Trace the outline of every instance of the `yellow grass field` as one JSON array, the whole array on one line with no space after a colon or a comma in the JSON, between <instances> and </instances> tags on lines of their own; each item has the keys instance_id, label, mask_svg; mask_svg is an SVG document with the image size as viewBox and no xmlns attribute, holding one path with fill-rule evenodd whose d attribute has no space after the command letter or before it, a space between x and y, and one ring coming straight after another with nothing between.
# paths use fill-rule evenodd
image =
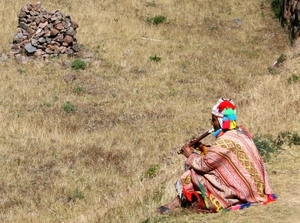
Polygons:
<instances>
[{"instance_id":1,"label":"yellow grass field","mask_svg":"<svg viewBox=\"0 0 300 223\"><path fill-rule=\"evenodd\" d=\"M31 2L0 0L0 203L0 222L85 223L107 222L138 223L194 223L198 222L207 223L292 223L299 221L300 150L299 145L283 145L266 164L272 188L278 196L278 201L265 206L254 206L241 211L212 214L197 214L184 210L165 216L157 215L154 210L175 196L174 182L183 170L184 157L175 152L191 137L210 129L211 108L220 97L234 98L238 111L238 123L247 128L254 135L270 135L275 137L281 132L291 132L300 133L300 82L297 78L300 74L300 48L296 41L292 47L287 32L272 13L270 0L239 1L235 0L212 1L202 0L98 0L52 0L41 2L43 8L52 11L58 10L78 23L77 40L81 47L78 57L55 57L45 61L32 61L23 64L5 56L9 52L18 24L18 15L22 6ZM75 59L82 59L88 64L84 70L72 70L71 65ZM163 16L167 19L156 26L148 21L157 16ZM76 77L75 81L66 83L63 78L72 72ZM273 68L273 63L282 55L286 55L286 60ZM74 105L74 110L66 112L66 105ZM208 143L214 140L210 135L203 141ZM87 54L93 57L84 58Z\"/></svg>"}]
</instances>

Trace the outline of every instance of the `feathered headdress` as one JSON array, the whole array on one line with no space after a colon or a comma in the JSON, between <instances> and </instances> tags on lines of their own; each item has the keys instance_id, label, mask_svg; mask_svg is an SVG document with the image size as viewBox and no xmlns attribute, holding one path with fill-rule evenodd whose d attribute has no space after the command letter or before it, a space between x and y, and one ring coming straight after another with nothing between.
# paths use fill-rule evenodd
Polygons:
<instances>
[{"instance_id":1,"label":"feathered headdress","mask_svg":"<svg viewBox=\"0 0 300 223\"><path fill-rule=\"evenodd\" d=\"M232 130L230 129L235 129L237 126L236 122L237 118L236 113L236 108L234 103L232 99L228 99L220 98L216 105L212 108L212 115L213 113L216 117L217 115L218 120L223 131Z\"/></svg>"}]
</instances>

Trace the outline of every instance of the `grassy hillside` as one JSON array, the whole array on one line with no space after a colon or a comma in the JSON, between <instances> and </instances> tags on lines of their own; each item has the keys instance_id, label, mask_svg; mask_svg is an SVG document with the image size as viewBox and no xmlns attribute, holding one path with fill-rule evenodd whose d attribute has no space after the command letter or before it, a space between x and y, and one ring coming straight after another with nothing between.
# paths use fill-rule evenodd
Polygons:
<instances>
[{"instance_id":1,"label":"grassy hillside","mask_svg":"<svg viewBox=\"0 0 300 223\"><path fill-rule=\"evenodd\" d=\"M128 0L118 1L114 0L106 1L53 0L42 2L42 7L50 11L59 10L79 23L77 39L82 49L78 57L66 57L52 58L48 62L36 61L21 64L3 55L0 59L0 162L1 166L0 175L0 222L135 222L139 223L166 222L296 222L300 215L297 211L299 190L299 146L284 145L267 163L271 185L279 198L277 202L266 206L257 206L237 212L208 215L190 213L185 211L169 216L158 216L154 210L175 196L173 184L182 171L184 157L175 154L181 145L193 136L210 129L211 108L221 96L233 98L238 108L238 123L249 129L253 135L268 135L275 137L281 132L300 132L299 114L300 104L299 61L300 49L296 42L294 47L290 46L288 36L272 13L269 0L237 1L176 0L146 1ZM0 0L0 55L8 53L18 24L18 14L22 6L30 2ZM87 67L83 70L73 70L71 66L75 59L85 60ZM71 73L77 77L74 81L66 83L63 78ZM273 65L283 54L286 59L273 68ZM155 24L156 18L166 18L162 23ZM210 142L213 138L209 136L204 141Z\"/></svg>"}]
</instances>

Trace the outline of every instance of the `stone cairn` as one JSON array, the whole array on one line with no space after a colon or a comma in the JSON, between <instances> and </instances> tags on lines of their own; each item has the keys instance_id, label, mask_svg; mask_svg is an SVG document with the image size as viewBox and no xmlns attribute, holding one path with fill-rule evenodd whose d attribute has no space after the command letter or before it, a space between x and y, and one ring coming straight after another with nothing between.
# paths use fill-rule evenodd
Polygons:
<instances>
[{"instance_id":1,"label":"stone cairn","mask_svg":"<svg viewBox=\"0 0 300 223\"><path fill-rule=\"evenodd\" d=\"M70 16L66 16L57 10L53 12L49 12L41 7L41 2L30 3L22 7L18 16L18 24L17 31L14 37L10 54L17 58L28 56L35 56L40 59L47 59L50 55L57 56L60 54L76 55L79 50L79 47L77 43L76 36L78 25Z\"/></svg>"}]
</instances>

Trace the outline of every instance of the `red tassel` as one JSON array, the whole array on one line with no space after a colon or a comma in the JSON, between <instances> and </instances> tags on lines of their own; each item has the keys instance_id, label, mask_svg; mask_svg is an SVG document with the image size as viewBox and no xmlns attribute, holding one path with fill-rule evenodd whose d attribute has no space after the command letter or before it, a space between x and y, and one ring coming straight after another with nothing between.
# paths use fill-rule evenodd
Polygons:
<instances>
[{"instance_id":1,"label":"red tassel","mask_svg":"<svg viewBox=\"0 0 300 223\"><path fill-rule=\"evenodd\" d=\"M183 193L185 197L188 201L192 202L193 198L192 194L193 195L197 196L196 197L196 198L200 198L199 194L195 191L190 191L190 192L185 189L187 188L183 188Z\"/></svg>"},{"instance_id":2,"label":"red tassel","mask_svg":"<svg viewBox=\"0 0 300 223\"><path fill-rule=\"evenodd\" d=\"M226 109L231 108L232 108L234 111L235 107L230 101L226 100L221 103L220 104L218 107L219 111L222 112L226 107Z\"/></svg>"},{"instance_id":3,"label":"red tassel","mask_svg":"<svg viewBox=\"0 0 300 223\"><path fill-rule=\"evenodd\" d=\"M185 197L188 201L192 201L192 194L188 192L184 187L183 189L183 193Z\"/></svg>"},{"instance_id":4,"label":"red tassel","mask_svg":"<svg viewBox=\"0 0 300 223\"><path fill-rule=\"evenodd\" d=\"M222 129L230 129L230 122L231 121L227 120L223 122Z\"/></svg>"}]
</instances>

